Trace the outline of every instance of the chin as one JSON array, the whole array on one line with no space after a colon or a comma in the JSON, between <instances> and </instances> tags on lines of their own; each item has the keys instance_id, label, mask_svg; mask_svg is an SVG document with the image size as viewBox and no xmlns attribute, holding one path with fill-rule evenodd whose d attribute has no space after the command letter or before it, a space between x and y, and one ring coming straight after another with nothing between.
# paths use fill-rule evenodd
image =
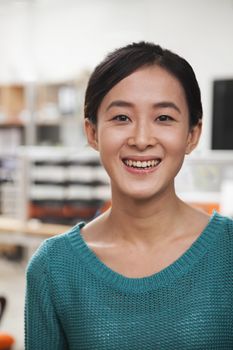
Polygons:
<instances>
[{"instance_id":1,"label":"chin","mask_svg":"<svg viewBox=\"0 0 233 350\"><path fill-rule=\"evenodd\" d=\"M135 191L132 187L129 192L129 190L124 192L126 198L127 197L133 200L144 201L149 200L155 197L156 197L157 193L158 192L154 190L152 194L152 192L151 189L135 189Z\"/></svg>"}]
</instances>

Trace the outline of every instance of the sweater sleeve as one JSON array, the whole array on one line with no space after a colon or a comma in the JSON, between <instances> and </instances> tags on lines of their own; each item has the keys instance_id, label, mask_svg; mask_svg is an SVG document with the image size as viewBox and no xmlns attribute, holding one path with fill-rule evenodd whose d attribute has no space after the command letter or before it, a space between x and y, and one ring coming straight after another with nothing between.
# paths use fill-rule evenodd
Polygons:
<instances>
[{"instance_id":1,"label":"sweater sleeve","mask_svg":"<svg viewBox=\"0 0 233 350\"><path fill-rule=\"evenodd\" d=\"M49 280L50 279L49 272L47 254L47 244L45 241L34 255L28 265L26 276L26 282L25 315L25 350L66 350L68 347L64 332L59 321L54 307Z\"/></svg>"}]
</instances>

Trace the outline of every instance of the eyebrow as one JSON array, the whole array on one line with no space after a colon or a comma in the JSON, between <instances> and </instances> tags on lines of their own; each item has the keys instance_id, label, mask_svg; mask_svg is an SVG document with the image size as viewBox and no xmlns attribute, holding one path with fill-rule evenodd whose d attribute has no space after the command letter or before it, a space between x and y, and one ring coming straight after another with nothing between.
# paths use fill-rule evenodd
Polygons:
<instances>
[{"instance_id":1,"label":"eyebrow","mask_svg":"<svg viewBox=\"0 0 233 350\"><path fill-rule=\"evenodd\" d=\"M153 104L153 107L156 108L170 108L174 109L178 112L181 113L181 111L178 106L174 103L169 101L163 101L161 102L160 102Z\"/></svg>"},{"instance_id":2,"label":"eyebrow","mask_svg":"<svg viewBox=\"0 0 233 350\"><path fill-rule=\"evenodd\" d=\"M155 103L151 106L155 109L158 108L171 108L175 110L180 113L181 113L181 111L175 103L168 101L160 101L162 102ZM122 100L114 100L116 101L112 101L108 106L106 110L107 112L110 108L115 107L126 107L133 108L134 106L134 104L130 102Z\"/></svg>"},{"instance_id":3,"label":"eyebrow","mask_svg":"<svg viewBox=\"0 0 233 350\"><path fill-rule=\"evenodd\" d=\"M112 101L108 106L106 109L107 112L110 108L115 107L128 107L132 108L134 105L133 103L122 100L114 100L116 101Z\"/></svg>"}]
</instances>

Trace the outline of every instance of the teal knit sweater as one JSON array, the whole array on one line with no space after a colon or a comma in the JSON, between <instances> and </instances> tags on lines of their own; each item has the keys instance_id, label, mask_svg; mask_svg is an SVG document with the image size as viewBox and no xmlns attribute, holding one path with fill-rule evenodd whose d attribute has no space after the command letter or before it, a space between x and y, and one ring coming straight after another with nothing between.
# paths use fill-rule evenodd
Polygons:
<instances>
[{"instance_id":1,"label":"teal knit sweater","mask_svg":"<svg viewBox=\"0 0 233 350\"><path fill-rule=\"evenodd\" d=\"M148 277L140 278L128 278L115 272L102 263L84 241L80 233L83 223L76 226L68 232L45 241L31 259L27 271L27 287L25 312L26 350L138 350L216 350L233 350L233 221L215 213L204 231L188 250L175 262L160 272Z\"/></svg>"}]
</instances>

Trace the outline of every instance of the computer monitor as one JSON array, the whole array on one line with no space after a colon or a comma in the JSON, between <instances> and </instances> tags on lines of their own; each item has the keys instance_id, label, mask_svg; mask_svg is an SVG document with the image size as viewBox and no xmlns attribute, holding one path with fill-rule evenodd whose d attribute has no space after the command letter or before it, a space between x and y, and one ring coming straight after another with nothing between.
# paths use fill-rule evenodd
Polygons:
<instances>
[{"instance_id":1,"label":"computer monitor","mask_svg":"<svg viewBox=\"0 0 233 350\"><path fill-rule=\"evenodd\" d=\"M213 86L213 109L212 132L212 141L211 148L214 150L233 150L233 79L229 79L227 80L218 80L214 81Z\"/></svg>"}]
</instances>

